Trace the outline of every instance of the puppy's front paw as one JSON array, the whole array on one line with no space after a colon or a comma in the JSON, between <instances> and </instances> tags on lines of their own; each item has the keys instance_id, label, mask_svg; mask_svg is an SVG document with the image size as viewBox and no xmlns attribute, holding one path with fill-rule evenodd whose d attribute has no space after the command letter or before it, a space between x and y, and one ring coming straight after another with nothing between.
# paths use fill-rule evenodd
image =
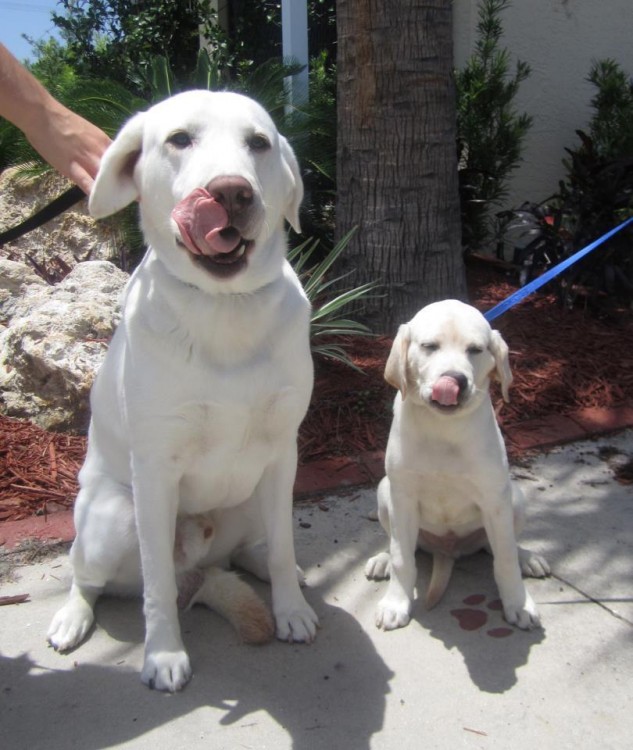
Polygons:
<instances>
[{"instance_id":1,"label":"puppy's front paw","mask_svg":"<svg viewBox=\"0 0 633 750\"><path fill-rule=\"evenodd\" d=\"M303 607L290 610L282 610L275 613L276 629L276 637L280 640L288 642L298 642L311 643L315 638L319 621L317 616L311 607L305 602Z\"/></svg>"},{"instance_id":2,"label":"puppy's front paw","mask_svg":"<svg viewBox=\"0 0 633 750\"><path fill-rule=\"evenodd\" d=\"M521 629L530 630L541 626L540 618L535 604L529 593L526 592L525 601L521 604L510 602L503 602L504 614L507 621L511 624L515 625Z\"/></svg>"},{"instance_id":3,"label":"puppy's front paw","mask_svg":"<svg viewBox=\"0 0 633 750\"><path fill-rule=\"evenodd\" d=\"M376 613L376 627L386 630L391 630L405 626L410 622L411 602L407 599L395 599L387 595L379 602Z\"/></svg>"},{"instance_id":4,"label":"puppy's front paw","mask_svg":"<svg viewBox=\"0 0 633 750\"><path fill-rule=\"evenodd\" d=\"M382 552L370 558L365 565L365 575L368 579L381 580L386 579L390 577L390 556L388 552Z\"/></svg>"},{"instance_id":5,"label":"puppy's front paw","mask_svg":"<svg viewBox=\"0 0 633 750\"><path fill-rule=\"evenodd\" d=\"M188 655L184 650L172 651L160 651L146 652L145 659L141 675L141 681L151 689L174 692L183 688L191 678L192 672Z\"/></svg>"},{"instance_id":6,"label":"puppy's front paw","mask_svg":"<svg viewBox=\"0 0 633 750\"><path fill-rule=\"evenodd\" d=\"M62 652L70 651L83 641L94 620L93 610L83 599L69 602L56 613L47 632L47 639L50 645L56 650Z\"/></svg>"}]
</instances>

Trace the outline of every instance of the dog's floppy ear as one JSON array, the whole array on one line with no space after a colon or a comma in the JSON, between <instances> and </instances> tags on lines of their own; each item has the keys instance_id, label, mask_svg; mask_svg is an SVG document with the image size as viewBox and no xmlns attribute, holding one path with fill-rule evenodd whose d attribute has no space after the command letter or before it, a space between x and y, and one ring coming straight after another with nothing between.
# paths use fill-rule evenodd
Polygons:
<instances>
[{"instance_id":1,"label":"dog's floppy ear","mask_svg":"<svg viewBox=\"0 0 633 750\"><path fill-rule=\"evenodd\" d=\"M399 390L403 400L407 397L407 357L410 340L410 329L408 324L401 324L391 349L385 368L384 376L386 381L391 385Z\"/></svg>"},{"instance_id":2,"label":"dog's floppy ear","mask_svg":"<svg viewBox=\"0 0 633 750\"><path fill-rule=\"evenodd\" d=\"M138 188L134 180L134 168L141 151L145 113L139 113L130 119L123 127L113 142L105 152L89 200L89 209L92 216L96 218L102 218L115 213L139 198Z\"/></svg>"},{"instance_id":3,"label":"dog's floppy ear","mask_svg":"<svg viewBox=\"0 0 633 750\"><path fill-rule=\"evenodd\" d=\"M281 152L290 189L288 195L286 204L284 208L284 215L291 226L296 233L300 233L301 229L299 217L299 208L304 195L304 191L303 182L297 160L293 151L286 138L280 135L279 137Z\"/></svg>"},{"instance_id":4,"label":"dog's floppy ear","mask_svg":"<svg viewBox=\"0 0 633 750\"><path fill-rule=\"evenodd\" d=\"M495 374L500 383L504 401L509 402L509 389L513 379L509 362L509 348L498 330L492 330L489 348L494 358L495 364Z\"/></svg>"}]
</instances>

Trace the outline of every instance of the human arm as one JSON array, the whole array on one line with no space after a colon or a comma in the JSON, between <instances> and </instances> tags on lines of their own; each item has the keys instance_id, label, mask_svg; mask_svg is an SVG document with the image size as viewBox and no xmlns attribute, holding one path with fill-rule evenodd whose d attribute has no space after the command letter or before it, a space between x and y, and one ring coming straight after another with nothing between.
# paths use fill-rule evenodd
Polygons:
<instances>
[{"instance_id":1,"label":"human arm","mask_svg":"<svg viewBox=\"0 0 633 750\"><path fill-rule=\"evenodd\" d=\"M59 172L77 184L86 194L90 193L103 153L110 143L110 139L102 130L67 108L55 99L33 75L17 61L4 45L0 44L0 114L21 130L32 145L45 160Z\"/></svg>"}]
</instances>

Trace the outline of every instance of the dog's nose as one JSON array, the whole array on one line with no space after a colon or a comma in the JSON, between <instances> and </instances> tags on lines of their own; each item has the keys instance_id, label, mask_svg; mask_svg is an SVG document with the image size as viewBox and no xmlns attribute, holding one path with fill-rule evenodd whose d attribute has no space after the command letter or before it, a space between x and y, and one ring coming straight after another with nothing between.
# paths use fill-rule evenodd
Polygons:
<instances>
[{"instance_id":1,"label":"dog's nose","mask_svg":"<svg viewBox=\"0 0 633 750\"><path fill-rule=\"evenodd\" d=\"M464 392L468 386L468 380L466 376L462 373L457 371L447 371L442 373L442 377L446 377L451 378L458 384L459 394Z\"/></svg>"},{"instance_id":2,"label":"dog's nose","mask_svg":"<svg viewBox=\"0 0 633 750\"><path fill-rule=\"evenodd\" d=\"M223 206L229 217L230 222L233 223L234 217L238 217L247 210L253 203L253 189L250 183L244 178L237 176L221 176L213 179L208 185L207 189L209 193L217 202Z\"/></svg>"}]
</instances>

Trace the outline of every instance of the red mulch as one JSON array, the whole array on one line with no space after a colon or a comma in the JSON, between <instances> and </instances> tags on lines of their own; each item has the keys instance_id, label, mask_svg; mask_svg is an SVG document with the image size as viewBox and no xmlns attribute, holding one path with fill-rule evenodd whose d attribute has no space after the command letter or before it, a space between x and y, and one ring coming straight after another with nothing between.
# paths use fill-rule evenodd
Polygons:
<instances>
[{"instance_id":1,"label":"red mulch","mask_svg":"<svg viewBox=\"0 0 633 750\"><path fill-rule=\"evenodd\" d=\"M1 416L0 421L0 521L21 519L34 514L43 514L65 507L71 506L77 491L77 473L85 454L86 438L79 436L48 432L28 422Z\"/></svg>"},{"instance_id":2,"label":"red mulch","mask_svg":"<svg viewBox=\"0 0 633 750\"><path fill-rule=\"evenodd\" d=\"M497 392L495 398L502 428L554 413L567 414L584 407L612 407L633 398L633 312L629 309L613 309L599 316L581 309L562 311L553 295L533 295L494 322L510 346L514 380L511 403L502 405ZM364 451L384 450L389 429L394 391L383 381L383 369L391 344L387 336L374 339L355 339L352 343L352 359L365 374L358 373L334 361L321 360L316 363L316 380L312 405L301 429L299 444L301 463L337 455L356 455ZM77 489L76 476L85 452L85 438L46 432L26 422L0 417L0 520L14 520L71 506ZM484 311L513 292L516 286L500 270L478 264L468 270L472 304Z\"/></svg>"}]
</instances>

